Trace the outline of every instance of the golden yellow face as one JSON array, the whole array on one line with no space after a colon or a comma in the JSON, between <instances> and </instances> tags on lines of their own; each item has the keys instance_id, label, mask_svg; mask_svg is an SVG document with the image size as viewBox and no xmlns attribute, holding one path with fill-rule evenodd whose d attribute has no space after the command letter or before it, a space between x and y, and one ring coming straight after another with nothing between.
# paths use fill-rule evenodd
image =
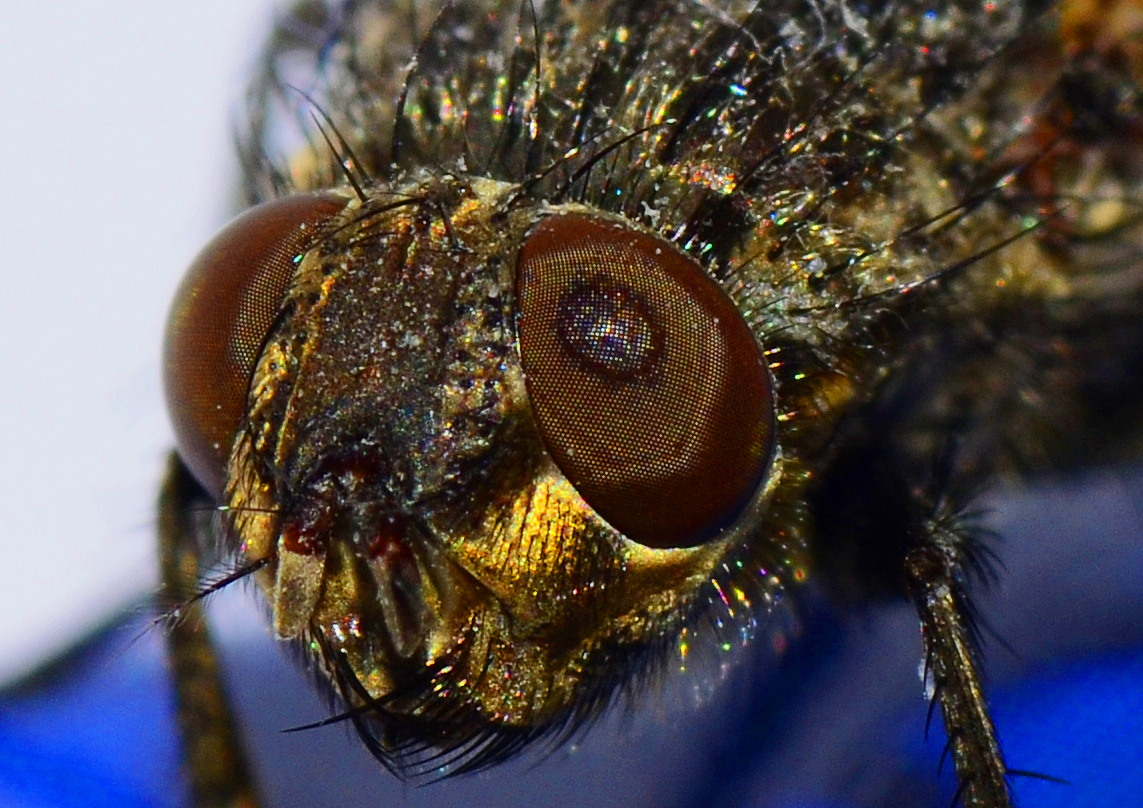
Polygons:
<instances>
[{"instance_id":1,"label":"golden yellow face","mask_svg":"<svg viewBox=\"0 0 1143 808\"><path fill-rule=\"evenodd\" d=\"M1099 48L1020 2L933 9L923 4L867 19L845 5L663 2L649 15L623 2L543 3L532 21L517 3L453 3L405 40L389 6L360 4L329 24L338 31L327 50L275 37L252 111L256 140L244 151L253 206L204 250L182 287L167 333L167 382L183 460L227 512L223 543L258 580L279 637L302 642L377 755L409 773L455 758L457 771L493 763L531 739L578 725L669 661L749 632L814 571L847 597L912 597L921 612L935 602L919 585L930 567L959 586L976 546L954 517L975 487L1002 471L1067 456L1093 434L1078 427L1086 381L1058 340L1092 353L1122 313L1090 278L1099 261L1091 247L1134 249L1132 210L1105 204L1138 184L1136 140L1075 131L1077 96L1063 92L1068 48ZM267 158L273 123L298 58L310 58L318 115L306 148L277 165ZM1107 59L1105 79L1138 90L1131 59ZM1104 115L1139 116L1126 101Z\"/></svg>"}]
</instances>

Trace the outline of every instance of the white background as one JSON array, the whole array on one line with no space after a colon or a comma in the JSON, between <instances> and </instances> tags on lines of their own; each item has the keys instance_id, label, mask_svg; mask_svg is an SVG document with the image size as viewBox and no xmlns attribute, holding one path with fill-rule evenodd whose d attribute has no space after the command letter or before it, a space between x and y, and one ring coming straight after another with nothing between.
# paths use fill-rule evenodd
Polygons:
<instances>
[{"instance_id":1,"label":"white background","mask_svg":"<svg viewBox=\"0 0 1143 808\"><path fill-rule=\"evenodd\" d=\"M226 217L236 169L231 156L230 118L272 14L268 0L181 2L67 0L45 3L11 0L0 4L0 188L4 193L0 223L0 572L0 681L27 667L65 640L78 635L153 586L153 499L171 439L161 398L158 357L166 308L185 267Z\"/></svg>"}]
</instances>

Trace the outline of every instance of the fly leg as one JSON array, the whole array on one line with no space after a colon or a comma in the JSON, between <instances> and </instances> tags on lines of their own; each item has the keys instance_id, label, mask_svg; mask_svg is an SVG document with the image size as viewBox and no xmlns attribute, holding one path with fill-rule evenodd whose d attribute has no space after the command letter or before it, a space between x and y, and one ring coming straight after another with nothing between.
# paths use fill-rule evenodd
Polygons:
<instances>
[{"instance_id":1,"label":"fly leg","mask_svg":"<svg viewBox=\"0 0 1143 808\"><path fill-rule=\"evenodd\" d=\"M918 614L924 643L927 677L933 684L935 700L940 709L957 775L959 804L967 808L1009 808L1012 804L1007 778L1008 772L982 689L971 613L961 579L964 566L955 534L945 535L941 527L933 525L928 540L908 553L905 562L906 585Z\"/></svg>"},{"instance_id":2,"label":"fly leg","mask_svg":"<svg viewBox=\"0 0 1143 808\"><path fill-rule=\"evenodd\" d=\"M163 591L179 606L167 633L168 656L173 676L183 760L194 808L256 808L259 804L246 759L224 689L201 603L195 602L201 570L195 516L207 498L179 458L172 453L159 500L159 550Z\"/></svg>"},{"instance_id":3,"label":"fly leg","mask_svg":"<svg viewBox=\"0 0 1143 808\"><path fill-rule=\"evenodd\" d=\"M892 425L901 421L897 407L886 412L874 409L865 421L838 436L842 445L811 499L820 533L819 562L841 603L911 602L918 616L924 647L925 689L942 718L959 787L955 804L967 808L1012 808L1008 769L989 713L981 678L979 624L966 588L972 580L986 584L995 577L989 532L979 524L980 513L972 505L980 496L983 478L975 463L956 459L966 455L918 430L894 433ZM905 385L904 401L917 401L917 386Z\"/></svg>"}]
</instances>

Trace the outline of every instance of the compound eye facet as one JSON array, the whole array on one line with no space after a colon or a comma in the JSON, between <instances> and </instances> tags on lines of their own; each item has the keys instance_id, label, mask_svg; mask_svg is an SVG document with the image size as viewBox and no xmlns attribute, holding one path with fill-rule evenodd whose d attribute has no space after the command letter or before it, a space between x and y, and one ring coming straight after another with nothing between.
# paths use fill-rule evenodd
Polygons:
<instances>
[{"instance_id":1,"label":"compound eye facet","mask_svg":"<svg viewBox=\"0 0 1143 808\"><path fill-rule=\"evenodd\" d=\"M164 388L180 455L197 478L214 496L221 496L230 449L244 412L248 386L267 334L278 317L296 267L296 257L313 247L328 222L345 208L346 198L330 193L290 196L257 206L234 219L199 253L181 284L168 319L164 347Z\"/></svg>"},{"instance_id":2,"label":"compound eye facet","mask_svg":"<svg viewBox=\"0 0 1143 808\"><path fill-rule=\"evenodd\" d=\"M556 464L598 515L634 542L653 548L697 546L734 522L757 493L770 466L773 451L774 407L770 378L760 346L731 299L694 259L659 237L587 215L567 214L545 217L527 236L517 263L518 335L526 383L539 431Z\"/></svg>"}]
</instances>

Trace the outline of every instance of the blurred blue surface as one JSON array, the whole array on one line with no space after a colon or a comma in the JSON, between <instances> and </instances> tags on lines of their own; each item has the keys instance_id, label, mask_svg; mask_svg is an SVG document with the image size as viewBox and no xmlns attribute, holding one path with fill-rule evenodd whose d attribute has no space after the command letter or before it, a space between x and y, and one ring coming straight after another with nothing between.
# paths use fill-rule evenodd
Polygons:
<instances>
[{"instance_id":1,"label":"blurred blue surface","mask_svg":"<svg viewBox=\"0 0 1143 808\"><path fill-rule=\"evenodd\" d=\"M771 808L948 808L955 788L948 765L937 775L944 738L938 721L925 739L926 706L918 677L920 642L908 607L811 618L780 659L758 642L713 687L701 677L676 677L662 694L647 694L631 718L617 711L576 743L550 752L539 749L490 772L421 788L398 783L385 773L343 726L286 734L281 730L322 718L328 708L264 632L234 627L259 616L245 594L234 590L212 605L213 621L221 633L224 665L270 806L577 806L767 806ZM990 642L987 651L990 699L1010 766L1067 780L1068 785L1019 777L1014 788L1023 806L1124 806L1138 804L1143 790L1143 548L1134 505L1140 486L1113 479L1004 501L993 518L1008 537L999 549L1008 569L997 588L979 598L991 627L1017 651L1017 657ZM104 635L63 669L29 687L8 691L0 707L0 805L27 808L115 807L176 808L183 805L160 636L137 617Z\"/></svg>"},{"instance_id":2,"label":"blurred blue surface","mask_svg":"<svg viewBox=\"0 0 1143 808\"><path fill-rule=\"evenodd\" d=\"M42 690L7 700L0 715L0 805L51 808L175 808L181 804L167 684L155 637L150 636L123 652L123 633L107 635L85 669ZM1022 778L1015 781L1020 804L1031 806L1124 806L1136 804L1143 791L1143 653L1135 651L1106 654L1054 666L993 693L992 702L1011 766L1032 765L1039 771L1069 781L1068 785ZM798 782L789 784L789 800L775 804L763 793L753 802L747 787L761 771L782 761L784 750L797 746L799 730L791 716L775 711L788 726L759 748L750 748L749 731L690 751L692 767L672 796L650 788L644 805L727 805L844 806L920 804L947 805L952 781L945 775L942 787L931 791L942 743L939 728L926 743L923 736L924 709L914 709L912 719L899 723L900 731L867 738L855 761L865 760L876 747L896 761L872 784L859 776L853 802L842 793L806 801L796 796ZM471 778L444 785L405 790L395 804L455 804L456 788L487 797L489 778ZM539 763L530 780L536 802L542 802L547 778L575 777L575 759L556 757ZM579 804L613 804L588 764L588 774L576 789ZM768 700L788 698L796 713L812 695L787 682L790 692L772 688ZM339 755L347 739L337 736L331 753L325 737L312 739L308 754L320 763L323 754ZM741 752L723 759L731 770L710 763L709 755L727 743ZM364 787L350 804L386 804ZM856 764L842 759L823 762L840 774ZM262 659L271 674L278 674L279 660ZM756 716L752 719L773 728L772 716ZM882 802L867 802L867 795L880 789ZM801 670L813 684L822 671ZM276 804L310 805L308 797ZM285 764L294 767L315 765L293 759ZM623 769L630 761L620 758L613 765ZM686 736L673 739L686 750ZM718 771L718 784L709 783L712 772ZM325 804L346 805L343 797Z\"/></svg>"},{"instance_id":3,"label":"blurred blue surface","mask_svg":"<svg viewBox=\"0 0 1143 808\"><path fill-rule=\"evenodd\" d=\"M76 661L80 670L64 670L30 691L9 695L0 706L0 805L52 808L115 808L130 806L140 808L174 808L181 804L175 784L178 766L169 717L171 705L159 652L160 636L151 633L130 646L127 631L110 631ZM139 623L130 623L134 631L140 630Z\"/></svg>"},{"instance_id":4,"label":"blurred blue surface","mask_svg":"<svg viewBox=\"0 0 1143 808\"><path fill-rule=\"evenodd\" d=\"M1037 770L1069 782L1065 785L1022 777L1016 784L1021 804L1029 806L1080 808L1084 806L1127 806L1143 804L1143 655L1137 651L1102 655L1052 667L1019 686L1001 689L992 699L996 721L1004 728L1003 740L1012 766L1019 766L1021 761L1036 761Z\"/></svg>"}]
</instances>

